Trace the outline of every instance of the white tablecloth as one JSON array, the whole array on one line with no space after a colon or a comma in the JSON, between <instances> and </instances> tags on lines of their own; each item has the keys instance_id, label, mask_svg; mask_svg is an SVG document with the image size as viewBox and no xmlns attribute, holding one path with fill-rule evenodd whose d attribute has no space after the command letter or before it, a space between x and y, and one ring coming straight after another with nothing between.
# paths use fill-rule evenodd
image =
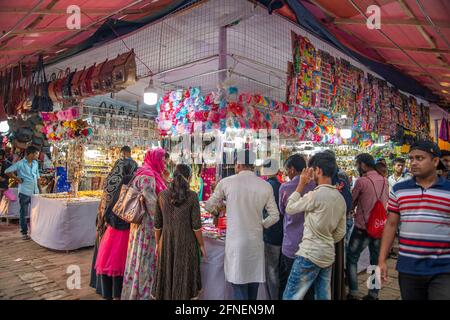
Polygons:
<instances>
[{"instance_id":1,"label":"white tablecloth","mask_svg":"<svg viewBox=\"0 0 450 320\"><path fill-rule=\"evenodd\" d=\"M16 188L11 188L11 189L14 193L16 195L17 199L16 201L9 201L4 195L2 198L0 202L0 216L5 217L14 217L19 218L20 214L20 206L18 193L18 189Z\"/></svg>"},{"instance_id":2,"label":"white tablecloth","mask_svg":"<svg viewBox=\"0 0 450 320\"><path fill-rule=\"evenodd\" d=\"M31 216L30 220L31 228L31 235L32 240L44 247L56 250L73 250L84 247L93 246L95 242L96 227L95 224L99 202L99 199L83 199L82 201L72 202L65 199L51 199L39 196L33 196L31 202Z\"/></svg>"},{"instance_id":3,"label":"white tablecloth","mask_svg":"<svg viewBox=\"0 0 450 320\"><path fill-rule=\"evenodd\" d=\"M233 300L233 291L230 283L226 282L224 272L224 266L225 244L223 241L215 240L210 238L204 237L205 246L207 258L202 260L201 271L203 291L199 298L202 300ZM258 300L267 300L267 295L265 285L260 284L258 292Z\"/></svg>"}]
</instances>

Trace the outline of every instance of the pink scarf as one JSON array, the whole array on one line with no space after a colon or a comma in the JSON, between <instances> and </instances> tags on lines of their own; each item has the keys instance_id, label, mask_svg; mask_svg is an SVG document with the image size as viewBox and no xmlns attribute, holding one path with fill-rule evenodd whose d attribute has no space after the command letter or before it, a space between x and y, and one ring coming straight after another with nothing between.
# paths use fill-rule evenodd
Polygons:
<instances>
[{"instance_id":1,"label":"pink scarf","mask_svg":"<svg viewBox=\"0 0 450 320\"><path fill-rule=\"evenodd\" d=\"M144 161L143 166L138 169L135 176L150 176L155 178L156 184L156 194L166 189L165 183L162 177L162 174L165 169L165 150L161 148L156 149L147 151Z\"/></svg>"}]
</instances>

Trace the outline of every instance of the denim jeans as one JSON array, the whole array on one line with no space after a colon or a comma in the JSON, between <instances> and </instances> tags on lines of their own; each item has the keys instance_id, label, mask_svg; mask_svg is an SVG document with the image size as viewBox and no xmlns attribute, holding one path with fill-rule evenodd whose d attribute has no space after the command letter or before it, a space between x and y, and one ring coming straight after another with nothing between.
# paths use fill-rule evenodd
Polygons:
<instances>
[{"instance_id":1,"label":"denim jeans","mask_svg":"<svg viewBox=\"0 0 450 320\"><path fill-rule=\"evenodd\" d=\"M28 196L20 193L19 195L20 211L20 221L21 233L25 236L28 232L27 218L31 201L31 196Z\"/></svg>"},{"instance_id":2,"label":"denim jeans","mask_svg":"<svg viewBox=\"0 0 450 320\"><path fill-rule=\"evenodd\" d=\"M345 254L348 250L348 247L350 240L352 232L354 225L354 218L352 217L347 217L346 224L346 229L345 240L344 245L345 243L344 249L345 247Z\"/></svg>"},{"instance_id":3,"label":"denim jeans","mask_svg":"<svg viewBox=\"0 0 450 320\"><path fill-rule=\"evenodd\" d=\"M265 243L265 270L266 282L265 284L267 289L268 295L268 300L278 300L279 296L279 290L280 286L279 277L280 266L281 246L277 246Z\"/></svg>"},{"instance_id":4,"label":"denim jeans","mask_svg":"<svg viewBox=\"0 0 450 320\"><path fill-rule=\"evenodd\" d=\"M360 256L363 250L369 245L370 259L370 265L377 265L380 248L380 239L375 239L368 236L366 231L359 229L355 227L352 233L349 244L347 254L346 265L346 269L350 293L355 296L358 294L358 280L357 267ZM377 299L379 290L377 289L369 289L368 294L373 297Z\"/></svg>"},{"instance_id":5,"label":"denim jeans","mask_svg":"<svg viewBox=\"0 0 450 320\"><path fill-rule=\"evenodd\" d=\"M237 284L232 284L234 299L235 300L256 300L257 298L259 283Z\"/></svg>"},{"instance_id":6,"label":"denim jeans","mask_svg":"<svg viewBox=\"0 0 450 320\"><path fill-rule=\"evenodd\" d=\"M290 274L286 288L283 295L283 300L303 300L310 287L314 286L315 300L331 300L331 282L332 266L325 268L321 268L304 257L298 256L295 260Z\"/></svg>"},{"instance_id":7,"label":"denim jeans","mask_svg":"<svg viewBox=\"0 0 450 320\"><path fill-rule=\"evenodd\" d=\"M279 271L280 279L280 283L279 300L283 300L283 294L286 288L288 279L292 269L293 264L296 260L289 257L288 257L283 254L281 254L280 265L280 273ZM308 291L303 300L314 300L314 288L312 285L311 287Z\"/></svg>"},{"instance_id":8,"label":"denim jeans","mask_svg":"<svg viewBox=\"0 0 450 320\"><path fill-rule=\"evenodd\" d=\"M346 261L347 257L348 247L353 229L354 227L354 220L353 216L347 216L346 223L346 233L344 239L344 268L346 265Z\"/></svg>"}]
</instances>

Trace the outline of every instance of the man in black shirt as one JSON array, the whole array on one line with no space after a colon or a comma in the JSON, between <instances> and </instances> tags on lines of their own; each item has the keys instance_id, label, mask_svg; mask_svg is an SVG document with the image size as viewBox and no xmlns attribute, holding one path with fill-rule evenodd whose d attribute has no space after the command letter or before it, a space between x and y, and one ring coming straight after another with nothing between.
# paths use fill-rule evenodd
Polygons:
<instances>
[{"instance_id":1,"label":"man in black shirt","mask_svg":"<svg viewBox=\"0 0 450 320\"><path fill-rule=\"evenodd\" d=\"M280 286L279 277L279 270L281 254L281 248L283 237L283 219L280 219L278 222L269 228L263 230L263 237L265 248L265 262L266 284L269 300L277 300L279 296L279 290ZM276 159L272 159L265 162L261 171L261 175L267 177L267 182L272 186L277 207L279 208L279 191L281 184L276 177L279 170L279 163ZM267 215L267 212L264 212L264 219Z\"/></svg>"}]
</instances>

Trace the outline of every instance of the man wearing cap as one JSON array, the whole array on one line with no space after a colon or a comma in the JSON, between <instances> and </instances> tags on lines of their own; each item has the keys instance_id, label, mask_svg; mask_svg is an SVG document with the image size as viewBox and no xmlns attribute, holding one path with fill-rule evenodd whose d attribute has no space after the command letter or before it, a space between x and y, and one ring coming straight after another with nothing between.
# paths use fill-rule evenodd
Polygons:
<instances>
[{"instance_id":1,"label":"man wearing cap","mask_svg":"<svg viewBox=\"0 0 450 320\"><path fill-rule=\"evenodd\" d=\"M386 260L400 222L399 255L397 266L402 300L450 300L450 181L438 176L437 171L445 165L440 161L441 151L435 143L428 141L420 141L411 146L409 156L413 178L396 184L391 192L388 207L389 215L384 230L378 264L383 282L387 282L388 272Z\"/></svg>"},{"instance_id":2,"label":"man wearing cap","mask_svg":"<svg viewBox=\"0 0 450 320\"><path fill-rule=\"evenodd\" d=\"M254 165L256 158L256 154L250 150L242 150L238 152L235 167L237 174L223 179L218 183L213 194L204 206L207 211L213 211L226 202L227 224L227 234L225 244L224 272L226 280L232 284L235 300L256 300L259 284L266 282L263 233L263 229L271 227L279 220L279 213L271 185L256 175L254 171ZM267 217L263 218L263 209L267 210Z\"/></svg>"}]
</instances>

